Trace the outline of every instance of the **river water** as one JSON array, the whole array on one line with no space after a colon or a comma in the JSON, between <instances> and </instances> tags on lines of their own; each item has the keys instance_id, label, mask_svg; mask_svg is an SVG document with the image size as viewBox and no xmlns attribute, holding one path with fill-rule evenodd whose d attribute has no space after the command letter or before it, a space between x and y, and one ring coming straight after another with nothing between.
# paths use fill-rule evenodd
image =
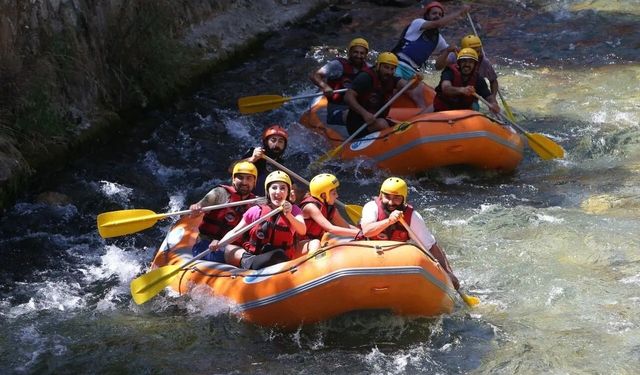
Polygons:
<instances>
[{"instance_id":1,"label":"river water","mask_svg":"<svg viewBox=\"0 0 640 375\"><path fill-rule=\"evenodd\" d=\"M472 12L487 53L497 67L504 95L523 127L550 137L568 151L564 160L543 161L529 149L515 174L503 176L460 169L441 169L410 179L410 201L423 212L465 288L483 301L475 310L460 305L453 314L434 319L406 319L378 313L356 313L290 332L260 328L238 320L224 301L166 293L139 307L129 296L129 282L144 271L171 222L163 221L142 233L108 240L100 239L94 224L98 213L125 208L148 208L160 212L183 209L202 196L212 185L228 181L227 165L255 144L263 125L284 123L291 133L286 165L309 179L307 167L328 145L295 123L308 102L288 103L278 110L251 116L239 116L234 104L237 97L269 93L291 96L314 92L306 77L309 71L343 48L354 35L366 35L375 51L390 48L406 23L421 11L417 8L378 7L367 3L353 5L351 25L335 21L346 11L324 12L296 29L283 29L237 68L217 74L198 91L176 101L171 107L146 113L145 118L64 168L50 171L0 219L0 373L188 373L372 373L631 374L639 373L640 360L640 112L638 84L640 77L640 1L530 1L474 2ZM332 161L325 168L341 178L341 200L363 205L387 175L361 164ZM450 43L472 30L463 18L443 31ZM40 192L64 193L71 201L56 205L42 202ZM427 70L427 81L436 82L438 74Z\"/></svg>"}]
</instances>

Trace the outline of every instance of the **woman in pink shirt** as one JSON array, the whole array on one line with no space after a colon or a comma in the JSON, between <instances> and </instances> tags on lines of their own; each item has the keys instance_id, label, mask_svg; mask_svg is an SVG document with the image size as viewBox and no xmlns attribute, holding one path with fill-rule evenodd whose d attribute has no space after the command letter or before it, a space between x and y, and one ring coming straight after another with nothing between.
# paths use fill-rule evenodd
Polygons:
<instances>
[{"instance_id":1,"label":"woman in pink shirt","mask_svg":"<svg viewBox=\"0 0 640 375\"><path fill-rule=\"evenodd\" d=\"M226 263L248 269L259 269L291 259L295 252L295 234L302 236L306 234L306 228L301 209L289 201L292 182L290 178L286 173L278 170L269 174L265 181L265 190L269 202L265 205L257 205L250 208L244 213L243 217L236 227L225 235L220 241L221 242L232 236L236 232L259 219L278 207L283 207L282 212L272 217L263 223L252 228L248 233L241 247L236 245L229 245L225 251L225 259Z\"/></svg>"}]
</instances>

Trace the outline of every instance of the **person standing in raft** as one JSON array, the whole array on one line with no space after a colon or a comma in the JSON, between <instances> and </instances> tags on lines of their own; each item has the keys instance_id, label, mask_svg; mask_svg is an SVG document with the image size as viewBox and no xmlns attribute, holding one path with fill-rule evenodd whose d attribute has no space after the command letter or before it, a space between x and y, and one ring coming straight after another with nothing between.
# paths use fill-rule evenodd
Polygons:
<instances>
[{"instance_id":1,"label":"person standing in raft","mask_svg":"<svg viewBox=\"0 0 640 375\"><path fill-rule=\"evenodd\" d=\"M495 97L489 89L484 79L480 77L477 70L478 56L475 50L471 48L463 48L458 54L456 64L451 64L442 72L440 82L436 88L436 94L433 104L435 112L441 111L461 109L473 109L473 104L476 100L475 93L477 93L488 101L492 105L488 108L494 113L499 113L500 109Z\"/></svg>"},{"instance_id":2,"label":"person standing in raft","mask_svg":"<svg viewBox=\"0 0 640 375\"><path fill-rule=\"evenodd\" d=\"M410 240L409 234L402 224L397 222L402 217L425 247L435 258L449 276L455 288L459 289L460 285L450 266L445 253L438 245L434 237L428 229L422 216L407 203L408 189L406 182L398 177L390 177L381 184L380 195L364 205L362 213L361 226L364 237L374 240L388 240L406 242Z\"/></svg>"},{"instance_id":3,"label":"person standing in raft","mask_svg":"<svg viewBox=\"0 0 640 375\"><path fill-rule=\"evenodd\" d=\"M435 0L426 5L423 18L414 19L404 30L398 42L392 50L398 57L400 61L396 70L396 76L408 80L425 65L431 55L436 55L435 68L441 71L447 64L447 59L449 52L455 52L457 47L449 45L440 33L439 29L450 24L461 16L469 12L471 6L465 5L459 10L446 15L444 6ZM409 94L419 107L427 110L422 85L418 85L415 89L411 90Z\"/></svg>"},{"instance_id":4,"label":"person standing in raft","mask_svg":"<svg viewBox=\"0 0 640 375\"><path fill-rule=\"evenodd\" d=\"M470 33L461 39L461 48L471 48L475 50L478 56L478 61L476 69L480 78L488 80L491 93L494 99L497 98L497 94L499 89L498 78L494 68L490 62L483 53L482 43L479 37ZM457 55L453 52L449 54L448 61L448 65L456 64L457 60ZM479 110L479 105L476 100L473 105L473 109L477 111Z\"/></svg>"},{"instance_id":5,"label":"person standing in raft","mask_svg":"<svg viewBox=\"0 0 640 375\"><path fill-rule=\"evenodd\" d=\"M350 87L352 82L359 72L364 71L372 71L371 67L366 60L369 49L369 44L364 38L355 38L348 45L348 59L340 57L330 61L319 69L310 74L310 79L315 85L321 89L328 100L326 124L346 125L346 113L347 105L343 103L343 94L333 92L337 90Z\"/></svg>"},{"instance_id":6,"label":"person standing in raft","mask_svg":"<svg viewBox=\"0 0 640 375\"><path fill-rule=\"evenodd\" d=\"M259 269L291 259L295 253L295 236L305 236L306 228L302 212L298 206L290 204L289 200L291 185L291 178L283 171L274 171L267 176L265 182L265 190L268 195L268 204L254 206L248 209L236 227L221 239L221 242L232 236L236 232L267 214L272 210L282 206L283 211L267 220L262 224L251 229L248 236L243 242L242 246L232 245L227 246L225 252L225 260L229 264L247 269Z\"/></svg>"},{"instance_id":7,"label":"person standing in raft","mask_svg":"<svg viewBox=\"0 0 640 375\"><path fill-rule=\"evenodd\" d=\"M262 134L262 146L253 148L247 151L244 155L242 161L252 162L256 167L258 171L258 176L254 193L258 196L265 196L264 185L265 177L276 168L267 162L262 156L266 155L278 162L281 162L282 157L287 147L288 141L288 133L282 126L275 124L265 129Z\"/></svg>"},{"instance_id":8,"label":"person standing in raft","mask_svg":"<svg viewBox=\"0 0 640 375\"><path fill-rule=\"evenodd\" d=\"M378 55L375 72L362 72L357 75L352 84L345 95L344 100L349 106L347 114L347 129L350 135L354 134L365 122L368 125L365 131L360 132L355 138L359 138L373 132L385 129L391 126L389 121L385 118L389 112L389 107L375 118L374 116L388 101L393 96L395 89L400 89L409 83L405 80L394 76L394 72L398 64L398 59L392 52L383 52ZM422 80L420 75L418 81Z\"/></svg>"},{"instance_id":9,"label":"person standing in raft","mask_svg":"<svg viewBox=\"0 0 640 375\"><path fill-rule=\"evenodd\" d=\"M256 198L252 191L256 185L257 171L255 165L249 162L239 162L233 167L232 176L232 185L218 185L211 190L198 202L191 205L190 210L194 211L192 215L199 215L203 207L222 204ZM206 212L199 227L198 239L192 249L193 257L207 249L210 244L217 244L216 240L221 238L239 223L243 214L251 205L245 205L232 207ZM217 262L224 262L224 250L218 250L208 254L202 259ZM237 239L236 243L240 244L242 239Z\"/></svg>"},{"instance_id":10,"label":"person standing in raft","mask_svg":"<svg viewBox=\"0 0 640 375\"><path fill-rule=\"evenodd\" d=\"M348 224L334 205L338 197L337 189L339 186L339 180L332 174L319 174L312 178L309 185L310 191L300 204L307 229L306 235L301 237L300 243L298 247L301 255L314 252L320 248L320 240L324 232L340 236L347 236L355 238L360 229Z\"/></svg>"}]
</instances>

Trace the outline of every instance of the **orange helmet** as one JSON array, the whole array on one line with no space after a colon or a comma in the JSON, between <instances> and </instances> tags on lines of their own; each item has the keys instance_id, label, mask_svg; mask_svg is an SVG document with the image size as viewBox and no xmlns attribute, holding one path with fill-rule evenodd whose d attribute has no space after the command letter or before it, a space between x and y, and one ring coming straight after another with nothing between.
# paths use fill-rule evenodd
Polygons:
<instances>
[{"instance_id":1,"label":"orange helmet","mask_svg":"<svg viewBox=\"0 0 640 375\"><path fill-rule=\"evenodd\" d=\"M266 146L267 140L270 136L274 136L275 135L283 137L285 140L285 145L288 141L288 134L286 130L282 127L280 125L274 124L265 129L262 134L262 140L264 145Z\"/></svg>"},{"instance_id":2,"label":"orange helmet","mask_svg":"<svg viewBox=\"0 0 640 375\"><path fill-rule=\"evenodd\" d=\"M439 2L437 1L433 1L428 4L427 4L425 8L424 17L426 18L429 12L432 8L437 7L441 9L444 15L445 11L445 9L443 5Z\"/></svg>"}]
</instances>

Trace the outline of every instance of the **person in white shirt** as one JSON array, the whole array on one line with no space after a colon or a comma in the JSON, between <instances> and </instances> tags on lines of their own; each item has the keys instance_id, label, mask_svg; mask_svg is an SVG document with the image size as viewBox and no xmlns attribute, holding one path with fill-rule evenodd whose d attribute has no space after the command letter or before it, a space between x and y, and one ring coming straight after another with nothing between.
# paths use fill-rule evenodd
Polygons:
<instances>
[{"instance_id":1,"label":"person in white shirt","mask_svg":"<svg viewBox=\"0 0 640 375\"><path fill-rule=\"evenodd\" d=\"M422 244L435 258L449 276L456 290L460 287L458 279L454 274L448 261L445 253L438 245L435 238L427 227L422 216L407 203L408 188L405 181L396 177L390 177L383 182L380 189L380 195L364 205L360 224L364 237L377 240L390 240L404 242L411 240L409 234L402 224L397 222L402 218L406 222Z\"/></svg>"}]
</instances>

